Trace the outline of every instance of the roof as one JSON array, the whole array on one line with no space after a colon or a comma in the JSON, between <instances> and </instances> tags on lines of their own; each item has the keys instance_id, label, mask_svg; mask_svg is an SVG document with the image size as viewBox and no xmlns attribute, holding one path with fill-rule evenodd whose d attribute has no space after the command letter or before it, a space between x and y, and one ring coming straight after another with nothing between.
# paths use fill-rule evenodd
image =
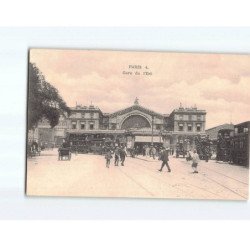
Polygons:
<instances>
[{"instance_id":1,"label":"roof","mask_svg":"<svg viewBox=\"0 0 250 250\"><path fill-rule=\"evenodd\" d=\"M70 107L70 109L73 111L97 111L102 112L99 108L99 107L91 105L87 106L78 105L74 107Z\"/></svg>"},{"instance_id":2,"label":"roof","mask_svg":"<svg viewBox=\"0 0 250 250\"><path fill-rule=\"evenodd\" d=\"M244 121L246 122L241 122L241 123L234 125L236 126L245 125L246 124L250 124L250 121Z\"/></svg>"},{"instance_id":3,"label":"roof","mask_svg":"<svg viewBox=\"0 0 250 250\"><path fill-rule=\"evenodd\" d=\"M200 110L196 108L181 108L181 107L177 109L174 109L172 113L201 113L206 114L206 110Z\"/></svg>"},{"instance_id":4,"label":"roof","mask_svg":"<svg viewBox=\"0 0 250 250\"><path fill-rule=\"evenodd\" d=\"M122 109L110 114L110 117L113 117L117 115L121 115L129 112L134 110L138 110L149 114L155 116L157 116L161 118L165 117L161 114L149 109L138 104L135 104L131 106L124 109Z\"/></svg>"},{"instance_id":5,"label":"roof","mask_svg":"<svg viewBox=\"0 0 250 250\"><path fill-rule=\"evenodd\" d=\"M232 130L234 129L234 125L232 124L224 123L226 124L219 125L206 130L206 133L210 136L208 137L212 140L217 140L218 134L219 131L223 129L224 130Z\"/></svg>"},{"instance_id":6,"label":"roof","mask_svg":"<svg viewBox=\"0 0 250 250\"><path fill-rule=\"evenodd\" d=\"M206 131L210 131L216 129L222 128L223 126L223 128L227 127L225 128L232 127L233 129L234 125L233 124L225 123L226 124L222 124L208 129L206 129Z\"/></svg>"}]
</instances>

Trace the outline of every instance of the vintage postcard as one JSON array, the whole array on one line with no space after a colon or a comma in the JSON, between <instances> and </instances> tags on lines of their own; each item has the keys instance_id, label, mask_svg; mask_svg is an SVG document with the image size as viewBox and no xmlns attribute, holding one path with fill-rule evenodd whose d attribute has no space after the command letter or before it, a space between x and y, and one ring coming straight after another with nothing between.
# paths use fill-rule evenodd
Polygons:
<instances>
[{"instance_id":1,"label":"vintage postcard","mask_svg":"<svg viewBox=\"0 0 250 250\"><path fill-rule=\"evenodd\" d=\"M248 200L249 174L250 80L250 55L183 53L81 50L45 49L29 49L28 88L27 147L26 193L30 196L116 197L143 198L195 199Z\"/></svg>"}]
</instances>

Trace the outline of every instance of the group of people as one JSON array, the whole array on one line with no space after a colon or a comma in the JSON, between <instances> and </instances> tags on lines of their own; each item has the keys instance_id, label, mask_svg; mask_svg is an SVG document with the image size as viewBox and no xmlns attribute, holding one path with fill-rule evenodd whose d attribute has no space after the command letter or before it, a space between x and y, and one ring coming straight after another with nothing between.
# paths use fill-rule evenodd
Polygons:
<instances>
[{"instance_id":1,"label":"group of people","mask_svg":"<svg viewBox=\"0 0 250 250\"><path fill-rule=\"evenodd\" d=\"M144 156L150 156L154 158L155 160L155 157L158 151L155 146L151 145L152 146L145 145L142 150L143 157Z\"/></svg>"},{"instance_id":2,"label":"group of people","mask_svg":"<svg viewBox=\"0 0 250 250\"><path fill-rule=\"evenodd\" d=\"M33 157L31 156L40 155L41 149L41 148L36 140L32 140L34 141L28 141L27 150L28 156Z\"/></svg>"},{"instance_id":3,"label":"group of people","mask_svg":"<svg viewBox=\"0 0 250 250\"><path fill-rule=\"evenodd\" d=\"M124 163L127 156L127 152L126 147L120 147L116 146L113 152L110 148L105 155L106 163L106 167L109 168L114 153L114 164L115 166L119 166L119 162L121 162L121 166L124 166ZM169 165L169 161L170 149L165 147L161 148L158 153L159 157L158 159L163 163L161 163L161 167L158 171L162 172L163 168L166 166L168 170L168 172L171 172L171 169ZM193 174L197 174L198 172L198 164L200 159L198 154L196 150L194 148L193 152L189 151L187 157L187 159L192 161ZM154 160L155 159L155 155L153 150L152 152Z\"/></svg>"},{"instance_id":4,"label":"group of people","mask_svg":"<svg viewBox=\"0 0 250 250\"><path fill-rule=\"evenodd\" d=\"M189 161L190 159L192 162L193 173L198 173L198 164L200 159L196 149L194 149L192 153L192 151L189 151L186 159Z\"/></svg>"},{"instance_id":5,"label":"group of people","mask_svg":"<svg viewBox=\"0 0 250 250\"><path fill-rule=\"evenodd\" d=\"M159 156L161 151L162 151L162 147L161 146L157 146L153 144L149 145L147 144L145 145L141 148L138 146L135 147L134 152L135 150L135 155L137 155L137 157L140 153L141 154L146 157L152 157L154 159ZM168 151L171 156L173 154L173 150L172 148L168 148Z\"/></svg>"},{"instance_id":6,"label":"group of people","mask_svg":"<svg viewBox=\"0 0 250 250\"><path fill-rule=\"evenodd\" d=\"M106 167L109 168L111 161L112 157L113 159L113 153L114 155L114 164L115 166L119 166L120 161L121 162L121 166L124 166L124 164L127 154L126 147L124 146L122 147L116 146L113 152L111 149L108 149L105 155L106 163Z\"/></svg>"},{"instance_id":7,"label":"group of people","mask_svg":"<svg viewBox=\"0 0 250 250\"><path fill-rule=\"evenodd\" d=\"M124 166L124 163L127 156L127 151L125 146L122 147L116 146L114 150L108 149L106 154L105 155L106 163L106 167L109 168L110 166L111 160L113 157L113 153L114 155L114 164L115 166L119 166L120 161L121 162L121 166ZM161 168L157 171L162 171L165 166L167 167L168 171L168 172L172 172L170 167L169 162L170 149L165 147L162 148L161 147L157 153L159 157L157 158L162 162L161 164ZM193 152L189 151L188 156L187 156L189 161L190 159L192 162L193 173L198 173L198 168L199 156L196 150L193 150ZM150 149L152 154L153 159L155 159L156 154L156 150L154 146L148 149Z\"/></svg>"},{"instance_id":8,"label":"group of people","mask_svg":"<svg viewBox=\"0 0 250 250\"><path fill-rule=\"evenodd\" d=\"M168 172L171 172L171 169L168 162L169 162L169 152L170 152L169 148L163 148L163 149L160 153L159 161L160 160L162 161L161 168L157 171L160 171L160 173L165 165L168 169ZM193 173L198 173L198 164L200 159L196 149L194 149L193 152L189 151L187 156L187 160L191 160L192 161L192 165Z\"/></svg>"}]
</instances>

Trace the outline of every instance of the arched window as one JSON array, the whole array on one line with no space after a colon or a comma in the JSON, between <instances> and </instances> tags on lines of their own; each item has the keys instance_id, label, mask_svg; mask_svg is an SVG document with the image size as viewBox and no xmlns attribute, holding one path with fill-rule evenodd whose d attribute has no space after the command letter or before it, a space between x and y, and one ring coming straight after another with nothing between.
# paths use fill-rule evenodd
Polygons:
<instances>
[{"instance_id":1,"label":"arched window","mask_svg":"<svg viewBox=\"0 0 250 250\"><path fill-rule=\"evenodd\" d=\"M138 128L150 128L151 126L148 120L144 117L140 115L132 115L127 118L126 118L122 124L121 128L123 129Z\"/></svg>"}]
</instances>

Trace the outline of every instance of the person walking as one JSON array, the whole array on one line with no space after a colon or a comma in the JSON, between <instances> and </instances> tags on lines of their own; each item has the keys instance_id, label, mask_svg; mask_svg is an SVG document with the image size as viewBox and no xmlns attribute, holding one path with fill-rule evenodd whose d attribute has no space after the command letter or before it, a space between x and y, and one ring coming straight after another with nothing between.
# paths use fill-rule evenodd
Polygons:
<instances>
[{"instance_id":1,"label":"person walking","mask_svg":"<svg viewBox=\"0 0 250 250\"><path fill-rule=\"evenodd\" d=\"M152 150L153 146L151 145L149 148L149 156L152 157Z\"/></svg>"},{"instance_id":2,"label":"person walking","mask_svg":"<svg viewBox=\"0 0 250 250\"><path fill-rule=\"evenodd\" d=\"M127 155L125 150L123 147L120 151L120 154L121 166L124 166L124 162Z\"/></svg>"},{"instance_id":3,"label":"person walking","mask_svg":"<svg viewBox=\"0 0 250 250\"><path fill-rule=\"evenodd\" d=\"M145 151L146 157L148 157L150 152L150 149L148 145L146 145Z\"/></svg>"},{"instance_id":4,"label":"person walking","mask_svg":"<svg viewBox=\"0 0 250 250\"><path fill-rule=\"evenodd\" d=\"M192 160L191 151L190 149L187 153L186 157L186 161L188 161Z\"/></svg>"},{"instance_id":5,"label":"person walking","mask_svg":"<svg viewBox=\"0 0 250 250\"><path fill-rule=\"evenodd\" d=\"M123 148L127 156L127 146L125 144L124 148Z\"/></svg>"},{"instance_id":6,"label":"person walking","mask_svg":"<svg viewBox=\"0 0 250 250\"><path fill-rule=\"evenodd\" d=\"M156 153L156 149L153 145L151 151L153 159L155 159Z\"/></svg>"},{"instance_id":7,"label":"person walking","mask_svg":"<svg viewBox=\"0 0 250 250\"><path fill-rule=\"evenodd\" d=\"M170 167L168 163L169 159L169 152L165 147L161 153L160 159L162 162L161 168L157 171L160 171L160 173L165 165L166 165L168 169L168 172L172 172L171 171Z\"/></svg>"},{"instance_id":8,"label":"person walking","mask_svg":"<svg viewBox=\"0 0 250 250\"><path fill-rule=\"evenodd\" d=\"M108 149L106 154L105 155L106 163L106 167L109 168L111 159L112 159L112 153L110 149Z\"/></svg>"},{"instance_id":9,"label":"person walking","mask_svg":"<svg viewBox=\"0 0 250 250\"><path fill-rule=\"evenodd\" d=\"M146 149L145 144L142 149L142 153L144 157L146 154Z\"/></svg>"},{"instance_id":10,"label":"person walking","mask_svg":"<svg viewBox=\"0 0 250 250\"><path fill-rule=\"evenodd\" d=\"M120 150L118 146L117 145L114 151L115 157L114 165L116 166L119 166Z\"/></svg>"},{"instance_id":11,"label":"person walking","mask_svg":"<svg viewBox=\"0 0 250 250\"><path fill-rule=\"evenodd\" d=\"M192 172L194 173L198 173L197 166L198 168L198 163L200 159L199 160L199 156L196 150L194 150L192 158L192 167L194 171Z\"/></svg>"}]
</instances>

